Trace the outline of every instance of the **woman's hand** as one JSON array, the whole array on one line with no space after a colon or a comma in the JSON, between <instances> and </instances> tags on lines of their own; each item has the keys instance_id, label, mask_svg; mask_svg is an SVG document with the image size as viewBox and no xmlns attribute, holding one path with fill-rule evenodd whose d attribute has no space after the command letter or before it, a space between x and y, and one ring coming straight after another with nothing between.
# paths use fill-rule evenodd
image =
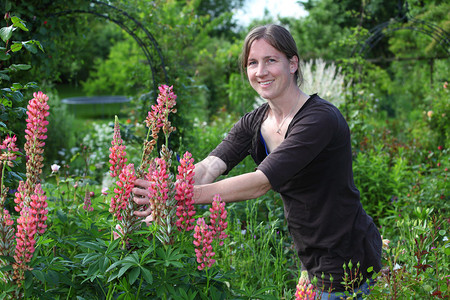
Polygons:
<instances>
[{"instance_id":1,"label":"woman's hand","mask_svg":"<svg viewBox=\"0 0 450 300\"><path fill-rule=\"evenodd\" d=\"M149 205L150 204L148 194L148 189L150 186L150 182L146 180L142 179L136 179L134 183L136 185L135 186L132 190L132 191L134 195L133 200L136 204L141 205L147 205L147 209L140 211L135 211L134 214L139 217L148 217L151 213L151 209Z\"/></svg>"}]
</instances>

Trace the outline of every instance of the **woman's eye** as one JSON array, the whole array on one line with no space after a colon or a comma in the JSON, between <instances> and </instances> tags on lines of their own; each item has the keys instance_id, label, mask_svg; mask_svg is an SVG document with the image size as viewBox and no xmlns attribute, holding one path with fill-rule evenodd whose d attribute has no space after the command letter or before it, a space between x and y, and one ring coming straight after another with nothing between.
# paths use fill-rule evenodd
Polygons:
<instances>
[{"instance_id":1,"label":"woman's eye","mask_svg":"<svg viewBox=\"0 0 450 300\"><path fill-rule=\"evenodd\" d=\"M270 59L267 61L271 63L277 61L274 59Z\"/></svg>"},{"instance_id":2,"label":"woman's eye","mask_svg":"<svg viewBox=\"0 0 450 300\"><path fill-rule=\"evenodd\" d=\"M256 62L254 61L250 61L249 63L248 61L248 66L252 66L256 64Z\"/></svg>"}]
</instances>

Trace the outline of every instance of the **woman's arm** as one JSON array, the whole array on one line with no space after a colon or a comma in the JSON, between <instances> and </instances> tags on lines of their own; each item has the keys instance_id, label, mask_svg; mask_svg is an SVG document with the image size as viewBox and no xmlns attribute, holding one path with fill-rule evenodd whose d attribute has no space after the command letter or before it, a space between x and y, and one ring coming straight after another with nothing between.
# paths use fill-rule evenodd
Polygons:
<instances>
[{"instance_id":1,"label":"woman's arm","mask_svg":"<svg viewBox=\"0 0 450 300\"><path fill-rule=\"evenodd\" d=\"M194 171L195 172L194 179L196 185L206 184L214 182L220 175L224 173L227 167L223 160L215 156L208 156L203 160L196 164Z\"/></svg>"},{"instance_id":2,"label":"woman's arm","mask_svg":"<svg viewBox=\"0 0 450 300\"><path fill-rule=\"evenodd\" d=\"M262 196L272 188L267 178L263 172L257 170L257 171L240 175L209 184L194 186L194 196L195 204L208 204L212 202L214 195L219 194L224 202L234 202L252 199Z\"/></svg>"}]
</instances>

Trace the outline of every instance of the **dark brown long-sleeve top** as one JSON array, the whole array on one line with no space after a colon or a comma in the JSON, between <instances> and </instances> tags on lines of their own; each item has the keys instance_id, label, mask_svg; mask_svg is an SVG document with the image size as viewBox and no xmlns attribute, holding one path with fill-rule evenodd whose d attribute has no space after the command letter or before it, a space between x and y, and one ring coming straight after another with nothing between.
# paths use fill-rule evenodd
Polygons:
<instances>
[{"instance_id":1,"label":"dark brown long-sleeve top","mask_svg":"<svg viewBox=\"0 0 450 300\"><path fill-rule=\"evenodd\" d=\"M381 237L370 216L366 214L360 202L359 192L354 184L353 177L350 132L344 117L335 106L313 94L294 117L287 130L284 141L271 153L267 153L264 141L260 133L261 124L265 117L268 109L267 103L242 117L235 125L223 141L210 154L222 159L227 165L227 172L249 154L253 157L258 169L265 174L274 190L280 193L283 200L285 217L299 257L304 268L308 270L310 277L318 277L320 286L322 282L321 275L325 275L324 286L326 290L330 285L329 274L334 277L332 288L338 291L344 289L340 284L343 273L343 264L351 260L354 266L360 261L360 271L367 278L367 268L372 267L377 273L381 268Z\"/></svg>"}]
</instances>

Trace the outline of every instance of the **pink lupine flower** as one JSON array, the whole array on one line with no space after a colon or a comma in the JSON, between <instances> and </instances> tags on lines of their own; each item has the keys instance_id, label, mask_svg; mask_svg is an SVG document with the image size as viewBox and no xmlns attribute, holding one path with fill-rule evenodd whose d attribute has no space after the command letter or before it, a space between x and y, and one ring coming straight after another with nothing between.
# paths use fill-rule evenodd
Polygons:
<instances>
[{"instance_id":1,"label":"pink lupine flower","mask_svg":"<svg viewBox=\"0 0 450 300\"><path fill-rule=\"evenodd\" d=\"M43 234L48 226L44 223L47 219L48 210L46 209L48 205L46 201L47 197L42 189L40 182L35 188L34 194L30 196L31 200L30 205L30 211L31 217L35 220L36 224L36 230L39 234Z\"/></svg>"},{"instance_id":2,"label":"pink lupine flower","mask_svg":"<svg viewBox=\"0 0 450 300\"><path fill-rule=\"evenodd\" d=\"M312 285L310 281L306 271L302 271L302 274L300 278L296 288L295 299L298 300L303 300L303 299L307 300L311 300L315 299L316 293L315 287Z\"/></svg>"},{"instance_id":3,"label":"pink lupine flower","mask_svg":"<svg viewBox=\"0 0 450 300\"><path fill-rule=\"evenodd\" d=\"M14 202L16 203L15 210L18 212L20 212L24 205L25 199L25 192L26 190L24 181L20 181L16 192L15 193L15 197Z\"/></svg>"},{"instance_id":4,"label":"pink lupine flower","mask_svg":"<svg viewBox=\"0 0 450 300\"><path fill-rule=\"evenodd\" d=\"M17 220L16 245L15 253L14 257L17 264L23 266L30 262L34 252L35 248L36 220L32 215L28 207L24 207L21 211L18 219Z\"/></svg>"},{"instance_id":5,"label":"pink lupine flower","mask_svg":"<svg viewBox=\"0 0 450 300\"><path fill-rule=\"evenodd\" d=\"M213 258L215 254L211 244L213 240L213 234L205 222L206 221L202 218L197 219L197 224L194 229L194 239L193 244L196 246L195 251L198 264L199 262L198 269L202 270L206 267L210 267L216 262Z\"/></svg>"},{"instance_id":6,"label":"pink lupine flower","mask_svg":"<svg viewBox=\"0 0 450 300\"><path fill-rule=\"evenodd\" d=\"M177 96L173 92L173 86L161 85L159 88L159 94L157 100L157 104L151 106L152 110L148 112L148 116L146 122L147 127L152 128L154 127L159 128L163 127L164 132L167 133L170 126L170 121L169 123L168 118L169 113L175 113L177 109L173 109L176 104L176 100Z\"/></svg>"},{"instance_id":7,"label":"pink lupine flower","mask_svg":"<svg viewBox=\"0 0 450 300\"><path fill-rule=\"evenodd\" d=\"M10 226L12 226L14 223L14 221L12 220L8 210L4 209L1 209L0 212L0 221L2 221L5 225Z\"/></svg>"},{"instance_id":8,"label":"pink lupine flower","mask_svg":"<svg viewBox=\"0 0 450 300\"><path fill-rule=\"evenodd\" d=\"M86 189L84 201L83 209L87 211L88 212L92 212L94 209L91 204L91 192L90 192Z\"/></svg>"},{"instance_id":9,"label":"pink lupine flower","mask_svg":"<svg viewBox=\"0 0 450 300\"><path fill-rule=\"evenodd\" d=\"M166 145L167 147L168 137L170 133L176 130L171 124L168 119L169 113L175 113L176 109L172 108L176 105L175 99L178 97L172 92L173 86L161 85L159 88L159 93L156 104L151 106L151 110L149 111L145 121L148 131L147 137L144 143L141 162L140 175L148 169L151 162L151 154L158 139L159 132L162 128L166 138Z\"/></svg>"},{"instance_id":10,"label":"pink lupine flower","mask_svg":"<svg viewBox=\"0 0 450 300\"><path fill-rule=\"evenodd\" d=\"M116 183L116 187L114 190L115 195L111 199L110 209L109 210L119 221L123 219L121 212L126 210L128 203L129 203L131 191L134 186L134 182L136 179L135 172L133 164L127 164L121 171L119 175L119 179Z\"/></svg>"},{"instance_id":11,"label":"pink lupine flower","mask_svg":"<svg viewBox=\"0 0 450 300\"><path fill-rule=\"evenodd\" d=\"M184 229L187 231L194 229L194 216L196 212L194 207L193 190L194 179L193 178L195 173L194 172L195 167L193 163L194 160L189 152L186 152L183 157L180 161L180 165L178 167L178 174L176 177L177 180L175 184L176 190L175 198L177 201L177 210L176 214L178 218L176 222L177 227L180 231Z\"/></svg>"},{"instance_id":12,"label":"pink lupine flower","mask_svg":"<svg viewBox=\"0 0 450 300\"><path fill-rule=\"evenodd\" d=\"M113 139L111 143L112 147L109 148L110 152L111 152L109 156L110 160L109 161L111 165L110 168L111 174L110 172L111 177L117 177L118 175L124 167L127 161L125 149L127 148L123 145L123 141L121 138L119 121L116 115L115 119Z\"/></svg>"},{"instance_id":13,"label":"pink lupine flower","mask_svg":"<svg viewBox=\"0 0 450 300\"><path fill-rule=\"evenodd\" d=\"M33 94L34 98L30 100L27 109L27 127L25 131L26 135L25 134L26 142L24 147L28 160L26 164L27 179L34 183L36 183L42 171L43 163L43 147L45 144L44 140L48 137L46 135L48 122L45 118L49 116L48 96L39 91L39 92ZM30 194L33 192L30 189Z\"/></svg>"},{"instance_id":14,"label":"pink lupine flower","mask_svg":"<svg viewBox=\"0 0 450 300\"><path fill-rule=\"evenodd\" d=\"M222 240L226 238L227 234L224 232L228 224L226 220L227 216L227 212L225 208L225 202L222 201L220 195L216 194L213 199L212 206L210 209L211 214L210 217L210 221L211 223L210 228L212 232L214 237ZM223 245L223 241L220 241L219 245Z\"/></svg>"},{"instance_id":15,"label":"pink lupine flower","mask_svg":"<svg viewBox=\"0 0 450 300\"><path fill-rule=\"evenodd\" d=\"M17 155L13 152L17 152L20 150L19 149L16 145L17 138L14 134L12 137L8 135L5 139L0 145L0 149L3 150L7 150L5 151L0 151L0 164L2 161L6 161L8 166L12 167L13 166L13 162L17 157Z\"/></svg>"},{"instance_id":16,"label":"pink lupine flower","mask_svg":"<svg viewBox=\"0 0 450 300\"><path fill-rule=\"evenodd\" d=\"M167 201L169 197L169 190L168 186L169 184L168 180L169 176L166 161L160 158L155 158L154 162L155 164L154 166L150 166L147 173L146 178L150 181L150 185L148 189L149 193L148 195L151 209L152 210L151 217L157 224L162 224L161 220L165 219L167 210Z\"/></svg>"}]
</instances>

